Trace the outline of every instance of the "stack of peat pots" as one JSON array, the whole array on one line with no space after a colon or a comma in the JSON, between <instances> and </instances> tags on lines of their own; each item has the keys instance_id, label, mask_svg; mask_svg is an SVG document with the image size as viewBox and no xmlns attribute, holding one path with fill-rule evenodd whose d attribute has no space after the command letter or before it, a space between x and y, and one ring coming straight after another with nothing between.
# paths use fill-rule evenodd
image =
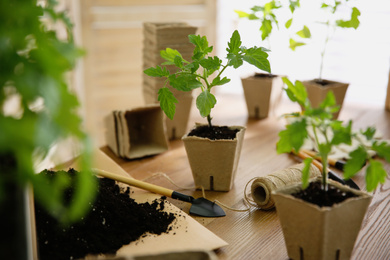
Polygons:
<instances>
[{"instance_id":1,"label":"stack of peat pots","mask_svg":"<svg viewBox=\"0 0 390 260\"><path fill-rule=\"evenodd\" d=\"M144 30L143 68L145 69L159 65L165 61L160 55L160 51L169 48L177 50L180 52L185 60L191 60L194 46L189 42L188 35L195 34L197 28L184 23L144 23L143 32ZM176 113L172 121L168 118L165 119L168 138L172 140L180 138L186 133L189 115L191 110L192 100L192 92L187 92L177 91L168 85L168 86L178 101L176 105ZM143 91L144 99L146 104L154 104L158 103L158 92L160 88L164 87L165 82L164 78L151 77L144 74L143 77ZM167 69L172 72L176 69L174 65L168 65Z\"/></svg>"}]
</instances>

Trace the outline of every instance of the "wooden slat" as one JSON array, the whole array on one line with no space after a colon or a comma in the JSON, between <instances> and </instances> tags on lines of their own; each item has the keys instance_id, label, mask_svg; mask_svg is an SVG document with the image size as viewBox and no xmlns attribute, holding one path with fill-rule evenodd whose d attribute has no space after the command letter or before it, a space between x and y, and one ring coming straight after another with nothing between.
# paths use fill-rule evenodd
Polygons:
<instances>
[{"instance_id":1,"label":"wooden slat","mask_svg":"<svg viewBox=\"0 0 390 260\"><path fill-rule=\"evenodd\" d=\"M385 108L389 111L390 111L390 71L389 73L389 77L388 81L387 92L385 104Z\"/></svg>"},{"instance_id":2,"label":"wooden slat","mask_svg":"<svg viewBox=\"0 0 390 260\"><path fill-rule=\"evenodd\" d=\"M135 5L133 6L146 5L186 5L201 4L205 2L205 0L115 0L115 5L120 6L130 6ZM112 6L113 4L113 0L94 0L93 2L94 6Z\"/></svg>"},{"instance_id":3,"label":"wooden slat","mask_svg":"<svg viewBox=\"0 0 390 260\"><path fill-rule=\"evenodd\" d=\"M170 0L166 1L154 0L88 0L78 1L72 0L73 11L76 23L75 27L80 38L81 45L86 49L87 53L83 60L83 65L79 72L81 71L82 78L77 89L80 94L85 116L85 123L88 131L98 144L105 144L102 125L102 114L107 113L115 107L126 107L128 103L142 105L143 99L142 89L143 65L143 22L186 22L193 26L200 27L199 33L208 36L210 44L215 45L215 34L216 0Z\"/></svg>"}]
</instances>

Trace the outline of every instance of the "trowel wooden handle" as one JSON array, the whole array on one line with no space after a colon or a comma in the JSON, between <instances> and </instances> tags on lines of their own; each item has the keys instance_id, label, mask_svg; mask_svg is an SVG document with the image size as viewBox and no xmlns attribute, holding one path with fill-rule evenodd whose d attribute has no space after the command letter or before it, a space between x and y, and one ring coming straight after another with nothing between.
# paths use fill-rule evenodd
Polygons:
<instances>
[{"instance_id":1,"label":"trowel wooden handle","mask_svg":"<svg viewBox=\"0 0 390 260\"><path fill-rule=\"evenodd\" d=\"M108 172L104 170L94 168L92 170L95 174L100 176L103 177L115 180L138 188L169 197L172 197L172 194L174 191L163 187L148 183L131 178Z\"/></svg>"}]
</instances>

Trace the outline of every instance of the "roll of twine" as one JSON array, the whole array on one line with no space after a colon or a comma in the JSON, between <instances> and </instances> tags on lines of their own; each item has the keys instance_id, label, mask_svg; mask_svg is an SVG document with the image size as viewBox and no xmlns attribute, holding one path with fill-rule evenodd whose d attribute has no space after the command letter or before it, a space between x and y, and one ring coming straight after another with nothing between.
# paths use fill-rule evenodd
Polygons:
<instances>
[{"instance_id":1,"label":"roll of twine","mask_svg":"<svg viewBox=\"0 0 390 260\"><path fill-rule=\"evenodd\" d=\"M304 165L303 163L298 164L282 170L280 170L266 176L262 177L253 178L250 182L252 181L251 190L252 203L246 198L247 202L252 205L260 208L266 210L271 209L276 205L271 195L272 191L274 191L301 182L302 178L302 172ZM309 169L310 179L322 175L319 169L312 164Z\"/></svg>"}]
</instances>

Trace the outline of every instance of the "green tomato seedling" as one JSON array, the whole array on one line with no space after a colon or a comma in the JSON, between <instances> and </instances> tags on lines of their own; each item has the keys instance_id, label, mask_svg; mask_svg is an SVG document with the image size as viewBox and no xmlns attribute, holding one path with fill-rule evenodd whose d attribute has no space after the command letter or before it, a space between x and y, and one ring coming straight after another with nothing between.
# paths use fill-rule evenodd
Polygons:
<instances>
[{"instance_id":1,"label":"green tomato seedling","mask_svg":"<svg viewBox=\"0 0 390 260\"><path fill-rule=\"evenodd\" d=\"M216 86L226 85L231 79L221 76L227 67L240 68L244 61L264 71L270 72L270 65L267 52L268 50L262 47L256 47L247 48L243 46L237 29L233 33L228 43L226 60L225 64L218 56L209 56L213 50L213 46L210 47L206 36L194 35L188 35L189 40L194 46L193 56L190 61L185 60L179 51L169 48L160 52L162 58L166 60L161 66L152 67L145 70L144 73L150 76L166 78L164 87L160 88L158 92L158 100L162 109L169 119L173 119L176 111L176 106L177 100L168 86L169 85L173 88L180 91L191 91L199 88L202 90L196 99L196 105L202 117L207 117L208 124L211 128L211 110L217 103L216 97L211 93L211 89ZM172 65L176 68L175 72L170 72L165 65ZM212 76L216 73L215 77Z\"/></svg>"},{"instance_id":2,"label":"green tomato seedling","mask_svg":"<svg viewBox=\"0 0 390 260\"><path fill-rule=\"evenodd\" d=\"M305 140L309 138L308 131L311 128L314 134L315 143L318 148L318 155L321 159L322 163L322 186L324 190L328 189L327 175L328 157L333 147L342 144L351 145L352 139L356 137L356 133L352 132L352 120L345 124L341 121L333 120L333 113L337 112L339 108L336 104L333 92L330 91L318 108L313 108L310 103L304 85L298 80L294 84L286 78L282 78L287 87L285 90L290 100L299 104L302 108L302 112L286 115L295 117L294 121L286 126L287 127L278 134L280 138L277 144L277 153L283 153L298 152L304 144ZM369 127L361 132L370 144L369 147L365 144L361 143L356 149L349 153L349 159L344 168L344 178L347 179L352 177L361 170L361 167L368 161L365 178L367 191L373 191L380 183L384 184L387 174L382 163L369 155L368 149L375 151L378 157L390 162L390 144L383 141L378 141L373 138L376 131L375 127ZM308 187L309 177L309 166L312 162L312 157L304 160L304 166L302 178L303 188ZM320 134L323 138L319 138Z\"/></svg>"}]
</instances>

